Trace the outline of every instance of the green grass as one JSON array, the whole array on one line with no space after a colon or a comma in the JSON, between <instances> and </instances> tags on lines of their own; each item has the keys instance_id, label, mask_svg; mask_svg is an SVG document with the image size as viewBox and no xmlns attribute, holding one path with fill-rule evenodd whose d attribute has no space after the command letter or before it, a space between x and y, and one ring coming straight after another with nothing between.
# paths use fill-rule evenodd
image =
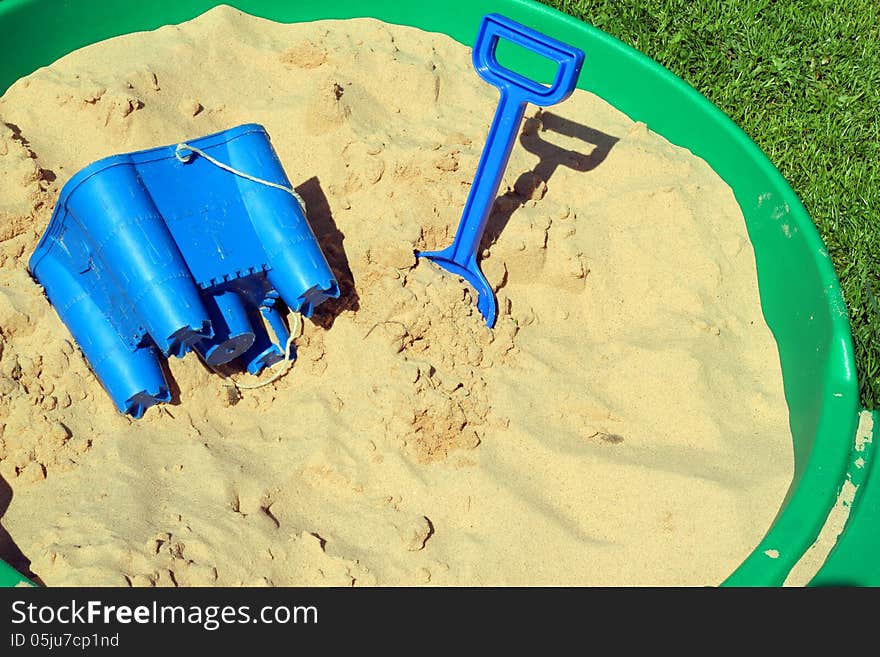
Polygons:
<instances>
[{"instance_id":1,"label":"green grass","mask_svg":"<svg viewBox=\"0 0 880 657\"><path fill-rule=\"evenodd\" d=\"M862 405L871 410L880 406L880 1L870 0L540 0L550 6L593 25L643 52L691 84L732 118L766 153L802 200L831 254L850 313Z\"/></svg>"}]
</instances>

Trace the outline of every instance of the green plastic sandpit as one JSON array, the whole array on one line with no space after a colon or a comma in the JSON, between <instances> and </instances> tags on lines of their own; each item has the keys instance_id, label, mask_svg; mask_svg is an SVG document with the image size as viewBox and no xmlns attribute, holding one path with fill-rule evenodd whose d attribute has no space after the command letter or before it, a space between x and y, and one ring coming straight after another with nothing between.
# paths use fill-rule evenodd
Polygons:
<instances>
[{"instance_id":1,"label":"green plastic sandpit","mask_svg":"<svg viewBox=\"0 0 880 657\"><path fill-rule=\"evenodd\" d=\"M138 4L124 0L0 0L0 95L16 80L76 49L118 35L186 21L219 4L227 4L251 14L282 22L368 17L446 34L469 47L484 13L497 12L586 51L587 58L578 86L602 97L635 120L645 122L654 132L702 157L731 186L742 209L755 253L763 314L778 343L793 440L795 472L788 494L762 541L721 585L732 586L780 586L819 536L847 481L847 521L809 585L880 586L880 477L870 435L856 436L859 416L858 389L849 322L836 274L815 225L788 183L752 140L712 103L679 78L639 52L586 23L529 0L438 0L430 5L384 0L327 0L319 3L297 0L190 0L155 0ZM547 74L544 66L522 53L510 51L505 63L539 79ZM25 581L20 574L0 560L0 585L9 586ZM874 437L879 434L880 418L874 413Z\"/></svg>"}]
</instances>

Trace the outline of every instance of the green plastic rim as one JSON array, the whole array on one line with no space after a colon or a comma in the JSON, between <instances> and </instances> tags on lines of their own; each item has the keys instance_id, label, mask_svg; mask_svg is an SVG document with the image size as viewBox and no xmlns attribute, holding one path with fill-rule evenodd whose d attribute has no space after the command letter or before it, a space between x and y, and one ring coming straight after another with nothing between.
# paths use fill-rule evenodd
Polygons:
<instances>
[{"instance_id":1,"label":"green plastic rim","mask_svg":"<svg viewBox=\"0 0 880 657\"><path fill-rule=\"evenodd\" d=\"M248 13L281 22L368 17L445 34L470 47L483 14L497 12L586 51L587 56L579 86L602 97L635 120L645 122L654 132L702 157L730 185L742 209L755 252L762 309L778 345L794 445L795 472L788 494L767 534L722 586L779 586L802 555L816 539L850 472L858 410L858 390L849 321L837 276L816 227L791 187L753 141L709 100L662 66L602 31L532 0L438 0L427 11L424 5L388 0L329 0L319 3L297 0L229 0L224 3L208 0L155 0L146 4L120 0L0 0L0 94L16 80L80 47L118 35L186 21L219 4L227 4ZM837 564L831 582L863 585L880 583L880 547L872 531L855 531L853 516L876 517L876 505L856 499L845 535L854 537L846 546L842 538L827 561ZM511 52L506 62L527 75L540 77L546 73L534 60ZM868 493L867 475L873 462L863 459L863 489ZM17 578L0 568L0 584Z\"/></svg>"}]
</instances>

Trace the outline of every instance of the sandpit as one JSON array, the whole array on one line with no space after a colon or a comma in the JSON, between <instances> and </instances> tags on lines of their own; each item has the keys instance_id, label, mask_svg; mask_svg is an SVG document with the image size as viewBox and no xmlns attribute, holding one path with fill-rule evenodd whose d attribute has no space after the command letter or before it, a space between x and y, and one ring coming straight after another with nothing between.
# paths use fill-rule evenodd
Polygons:
<instances>
[{"instance_id":1,"label":"sandpit","mask_svg":"<svg viewBox=\"0 0 880 657\"><path fill-rule=\"evenodd\" d=\"M414 250L445 247L455 232L498 94L476 76L468 49L445 36L366 19L283 25L221 6L187 23L86 46L12 85L0 105L0 555L47 585L335 585L712 585L720 583L756 545L775 517L793 476L792 444L777 347L761 313L754 256L741 212L729 187L702 161L583 90L548 111L530 106L483 244L482 268L497 290L500 314L495 329L487 329L464 283L414 255ZM183 141L252 121L266 127L342 289L341 298L323 303L296 342L298 358L286 376L259 390L239 390L192 355L168 362L177 390L173 403L151 408L140 421L119 415L27 269L27 261L48 222L62 185L80 168L104 156Z\"/></svg>"}]
</instances>

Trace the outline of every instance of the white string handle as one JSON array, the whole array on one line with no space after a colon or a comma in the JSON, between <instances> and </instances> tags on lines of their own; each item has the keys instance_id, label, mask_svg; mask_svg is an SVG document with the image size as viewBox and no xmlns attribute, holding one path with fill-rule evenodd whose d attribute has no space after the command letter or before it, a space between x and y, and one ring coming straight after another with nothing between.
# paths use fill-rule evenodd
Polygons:
<instances>
[{"instance_id":1,"label":"white string handle","mask_svg":"<svg viewBox=\"0 0 880 657\"><path fill-rule=\"evenodd\" d=\"M192 146L184 142L177 144L175 151L175 158L182 163L186 163L190 161L193 153L197 154L205 159L219 168L253 182L284 191L290 194L296 199L304 214L306 213L306 205L304 200L293 188L259 178L234 168L214 158L201 149ZM187 150L191 152L188 154L182 153Z\"/></svg>"}]
</instances>

